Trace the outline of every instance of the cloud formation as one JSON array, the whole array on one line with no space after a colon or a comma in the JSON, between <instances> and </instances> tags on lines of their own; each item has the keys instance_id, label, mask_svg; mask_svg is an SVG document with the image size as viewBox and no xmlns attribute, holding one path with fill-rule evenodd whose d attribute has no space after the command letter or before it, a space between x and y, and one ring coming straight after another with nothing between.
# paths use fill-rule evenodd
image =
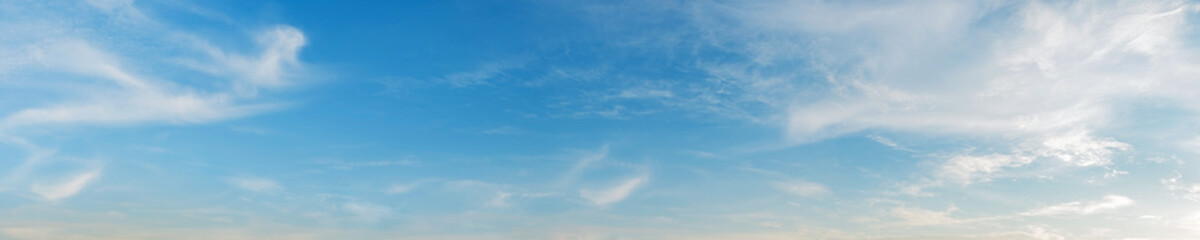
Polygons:
<instances>
[{"instance_id":1,"label":"cloud formation","mask_svg":"<svg viewBox=\"0 0 1200 240\"><path fill-rule=\"evenodd\" d=\"M1100 212L1118 209L1133 205L1135 201L1127 197L1118 195L1107 195L1102 200L1084 203L1076 201L1054 205L1032 210L1021 214L1025 216L1047 216L1070 215L1088 215Z\"/></svg>"},{"instance_id":2,"label":"cloud formation","mask_svg":"<svg viewBox=\"0 0 1200 240\"><path fill-rule=\"evenodd\" d=\"M119 125L149 123L183 124L208 122L240 117L278 108L280 104L259 102L255 99L259 89L277 89L289 85L305 70L298 58L300 50L306 43L303 33L293 27L283 25L270 27L255 34L256 51L248 54L209 44L205 38L166 27L170 25L140 14L132 3L62 6L69 14L47 11L36 4L23 4L19 1L5 5L16 21L5 24L44 23L36 29L14 28L0 46L6 53L0 67L11 80L1 83L6 91L42 91L62 98L33 102L29 106L7 112L0 120L0 130L47 124L88 124ZM134 51L109 38L89 34L94 29L110 30L102 34L127 36L162 47L160 51ZM227 83L225 88L189 84L180 77L197 78L184 72L207 73L207 78ZM80 16L114 20L100 21L101 27L63 20ZM17 83L33 81L56 87L50 91ZM132 13L142 17L126 19L124 14Z\"/></svg>"},{"instance_id":3,"label":"cloud formation","mask_svg":"<svg viewBox=\"0 0 1200 240\"><path fill-rule=\"evenodd\" d=\"M1176 90L1197 85L1184 76L1194 75L1196 62L1183 38L1187 5L1174 2L1124 1L1109 3L1084 1L1056 4L1033 2L1012 3L1020 10L1006 13L1002 7L971 3L939 4L912 2L894 3L890 11L870 11L867 6L797 1L799 9L815 13L825 9L827 13L804 17L804 23L788 30L839 37L871 36L888 42L850 42L850 46L832 45L834 49L870 50L869 55L836 57L860 57L843 67L852 70L830 72L827 79L833 93L819 101L798 105L790 111L789 133L798 140L818 138L871 128L956 134L1051 138L1065 132L1084 131L1103 126L1111 117L1111 109L1116 102L1131 96L1142 96L1186 101L1193 98ZM797 21L790 15L756 14L757 18L771 18L769 22ZM934 9L942 14L907 14L903 11L923 11ZM980 31L999 31L1007 34L987 36ZM760 10L769 13L777 10Z\"/></svg>"},{"instance_id":4,"label":"cloud formation","mask_svg":"<svg viewBox=\"0 0 1200 240\"><path fill-rule=\"evenodd\" d=\"M39 175L65 168L84 169L85 173L75 175L65 182L53 184L35 183L29 190L48 200L66 199L90 185L100 174L100 167L68 166L78 161L44 161L54 155L53 148L39 146L29 139L35 139L46 130L59 131L65 126L132 126L144 124L197 124L242 117L281 108L286 104L262 100L259 90L278 90L295 84L307 71L298 54L307 42L303 33L294 27L284 25L272 26L250 33L231 33L230 36L247 35L253 43L246 47L210 44L210 39L188 31L139 8L133 1L42 2L18 0L0 3L0 27L5 33L0 39L0 94L8 97L0 107L0 136L7 139L2 142L23 148L30 157L14 169L4 181L5 185L27 182L42 182ZM86 165L106 165L102 162L91 162Z\"/></svg>"},{"instance_id":5,"label":"cloud formation","mask_svg":"<svg viewBox=\"0 0 1200 240\"><path fill-rule=\"evenodd\" d=\"M99 178L102 170L94 170L77 174L59 183L49 185L35 184L31 186L31 191L37 194L43 198L50 201L58 201L75 195L97 179Z\"/></svg>"},{"instance_id":6,"label":"cloud formation","mask_svg":"<svg viewBox=\"0 0 1200 240\"><path fill-rule=\"evenodd\" d=\"M619 202L625 199L635 192L635 191L649 180L649 175L639 175L621 181L615 185L605 189L586 189L580 190L579 195L593 204L601 206L605 206Z\"/></svg>"},{"instance_id":7,"label":"cloud formation","mask_svg":"<svg viewBox=\"0 0 1200 240\"><path fill-rule=\"evenodd\" d=\"M1179 1L957 2L901 1L882 3L844 3L798 0L762 2L694 4L696 29L715 46L743 60L709 62L700 67L723 66L721 74L739 85L744 94L785 101L777 107L783 116L780 120L789 141L802 144L850 134L878 131L952 138L969 142L962 152L933 157L932 181L966 184L1002 176L1011 171L1037 166L1047 168L1111 168L1113 157L1137 148L1116 134L1128 131L1115 122L1140 117L1118 114L1130 106L1148 102L1182 106L1183 111L1200 111L1196 95L1181 90L1200 88L1200 57L1188 38L1192 32L1187 16L1197 10L1195 3ZM716 20L713 14L735 20L735 24ZM753 88L757 85L772 86L770 90ZM803 70L786 70L789 65ZM779 93L780 88L794 92Z\"/></svg>"}]
</instances>

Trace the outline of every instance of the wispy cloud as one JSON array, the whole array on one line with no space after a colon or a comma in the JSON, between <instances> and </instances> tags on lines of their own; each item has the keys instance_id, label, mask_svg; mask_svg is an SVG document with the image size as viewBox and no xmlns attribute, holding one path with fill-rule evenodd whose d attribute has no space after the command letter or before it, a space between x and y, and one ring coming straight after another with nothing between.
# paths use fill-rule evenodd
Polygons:
<instances>
[{"instance_id":1,"label":"wispy cloud","mask_svg":"<svg viewBox=\"0 0 1200 240\"><path fill-rule=\"evenodd\" d=\"M1111 156L1117 152L1131 149L1131 145L1106 138L1096 138L1085 132L1070 132L1033 143L1023 144L1013 148L1009 153L975 154L958 154L948 157L940 166L935 174L939 181L947 181L964 185L979 181L987 182L1001 173L1033 164L1037 160L1058 160L1045 165L1059 167L1106 167L1112 165Z\"/></svg>"},{"instance_id":2,"label":"wispy cloud","mask_svg":"<svg viewBox=\"0 0 1200 240\"><path fill-rule=\"evenodd\" d=\"M19 165L14 167L3 179L3 184L5 188L20 181L25 180L34 170L56 154L57 152L52 149L46 149L33 144L23 138L11 137L0 135L0 142L17 147L27 153L27 156Z\"/></svg>"},{"instance_id":3,"label":"wispy cloud","mask_svg":"<svg viewBox=\"0 0 1200 240\"><path fill-rule=\"evenodd\" d=\"M604 206L616 203L624 200L632 194L649 180L649 175L645 174L628 178L621 181L615 185L605 189L588 189L580 190L580 196L595 205Z\"/></svg>"},{"instance_id":4,"label":"wispy cloud","mask_svg":"<svg viewBox=\"0 0 1200 240\"><path fill-rule=\"evenodd\" d=\"M239 117L279 108L281 104L256 101L257 91L262 88L275 89L287 85L305 69L298 60L299 50L307 43L304 36L298 29L288 26L275 26L256 33L257 48L248 54L208 44L205 39L180 30L166 28L156 19L145 17L123 21L109 21L108 35L126 35L159 46L186 51L135 51L120 47L110 38L85 34L90 26L72 21L59 21L69 17L41 8L35 4L8 4L31 14L13 17L22 21L46 24L45 29L11 29L17 38L0 45L9 54L8 59L21 59L0 67L18 81L31 81L29 73L50 73L55 76L40 82L73 90L50 93L63 98L39 103L6 114L0 121L0 130L42 124L96 124L119 125L149 123L183 124L209 122ZM106 4L68 7L73 14L103 18L119 18L126 14L138 12L133 4ZM207 77L229 83L226 89L192 84L172 79L194 70L208 73ZM144 71L153 65L158 71ZM46 89L27 89L32 92ZM161 54L171 52L179 55Z\"/></svg>"},{"instance_id":5,"label":"wispy cloud","mask_svg":"<svg viewBox=\"0 0 1200 240\"><path fill-rule=\"evenodd\" d=\"M556 187L561 188L571 185L577 182L587 169L598 162L607 158L610 151L608 144L602 146L597 150L593 152L586 152L579 156L572 167L562 174L562 176L556 184Z\"/></svg>"},{"instance_id":6,"label":"wispy cloud","mask_svg":"<svg viewBox=\"0 0 1200 240\"><path fill-rule=\"evenodd\" d=\"M1012 168L1024 166L1029 164L1033 161L1033 157L1025 156L1019 156L999 154L977 156L973 155L959 155L949 158L939 169L938 175L944 179L963 184L969 184L976 181L990 181L993 174L1001 171L1007 168Z\"/></svg>"},{"instance_id":7,"label":"wispy cloud","mask_svg":"<svg viewBox=\"0 0 1200 240\"><path fill-rule=\"evenodd\" d=\"M944 13L922 18L909 18L923 14L875 14L883 12L861 11L868 6L811 4L798 7L805 10L827 9L826 15L844 10L855 14L825 16L829 19L859 18L863 21L846 21L842 24L816 25L816 18L796 18L789 15L755 14L755 18L803 21L795 31L815 33L832 33L836 36L877 36L890 42L850 42L851 46L832 46L875 49L876 55L860 56L879 63L847 66L868 74L833 72L828 80L836 87L833 95L824 100L798 106L791 111L790 132L796 139L810 139L868 128L878 128L976 135L1013 133L1041 136L1082 128L1086 129L1103 125L1110 115L1110 100L1128 95L1143 95L1185 100L1191 97L1174 94L1172 89L1196 84L1175 77L1189 74L1196 62L1185 60L1190 52L1184 50L1180 33L1185 26L1181 3L1131 2L1109 3L1081 2L1059 5L1030 2L1017 5L1022 9L1012 16L1019 25L998 27L1017 33L992 39L974 37L970 22L981 21L972 11L994 11L991 6L967 3L930 6ZM981 41L998 43L989 48L975 48L979 56L953 62L930 47L952 49ZM900 11L915 11L927 3L901 3ZM924 56L906 61L889 60L899 56ZM928 83L953 82L939 87L925 87ZM1144 29L1126 28L1135 25L1156 27ZM902 26L924 26L920 30ZM1124 68L1108 68L1116 64ZM914 25L893 25L902 22Z\"/></svg>"},{"instance_id":8,"label":"wispy cloud","mask_svg":"<svg viewBox=\"0 0 1200 240\"><path fill-rule=\"evenodd\" d=\"M486 204L487 206L494 207L505 207L509 206L509 201L508 203L509 198L515 194L511 192L501 191L497 191L494 195Z\"/></svg>"},{"instance_id":9,"label":"wispy cloud","mask_svg":"<svg viewBox=\"0 0 1200 240\"><path fill-rule=\"evenodd\" d=\"M77 174L59 183L49 185L37 184L32 185L31 191L37 194L43 198L50 201L58 201L75 195L99 178L101 171L100 169Z\"/></svg>"},{"instance_id":10,"label":"wispy cloud","mask_svg":"<svg viewBox=\"0 0 1200 240\"><path fill-rule=\"evenodd\" d=\"M882 136L874 135L869 135L868 138L890 148L898 150L911 152L915 152L915 151L906 147L902 146L891 139Z\"/></svg>"},{"instance_id":11,"label":"wispy cloud","mask_svg":"<svg viewBox=\"0 0 1200 240\"><path fill-rule=\"evenodd\" d=\"M946 164L937 174L969 182L999 176L1004 172L1031 166L1082 167L1109 167L1113 157L1136 147L1116 137L1127 129L1114 129L1117 109L1146 99L1184 105L1189 112L1196 108L1197 96L1179 91L1200 87L1194 77L1200 64L1194 47L1187 44L1191 30L1187 20L1195 8L1194 3L1175 1L1076 1L1052 4L1038 1L994 3L902 1L887 3L834 3L815 1L779 1L767 3L686 3L695 30L709 42L693 43L700 48L710 47L741 58L734 60L713 60L694 66L733 86L721 88L724 94L768 98L749 113L781 124L792 143L808 143L867 130L875 130L974 140L985 139L996 151L935 160ZM803 66L812 72L779 70L778 66ZM686 91L670 89L675 98L686 98Z\"/></svg>"},{"instance_id":12,"label":"wispy cloud","mask_svg":"<svg viewBox=\"0 0 1200 240\"><path fill-rule=\"evenodd\" d=\"M1032 210L1021 214L1025 216L1046 216L1069 215L1088 215L1100 212L1113 210L1126 207L1133 205L1135 201L1127 197L1118 195L1108 195L1099 201L1085 202L1071 202L1054 205Z\"/></svg>"},{"instance_id":13,"label":"wispy cloud","mask_svg":"<svg viewBox=\"0 0 1200 240\"><path fill-rule=\"evenodd\" d=\"M1161 184L1169 191L1170 191L1179 198L1200 202L1200 183L1188 183L1183 180L1183 176L1181 174L1177 174L1170 178L1160 180Z\"/></svg>"}]
</instances>

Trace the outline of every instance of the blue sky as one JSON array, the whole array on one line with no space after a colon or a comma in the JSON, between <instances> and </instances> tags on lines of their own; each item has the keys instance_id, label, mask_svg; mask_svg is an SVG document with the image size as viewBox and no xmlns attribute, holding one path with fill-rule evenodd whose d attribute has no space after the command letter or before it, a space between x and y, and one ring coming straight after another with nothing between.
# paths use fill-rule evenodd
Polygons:
<instances>
[{"instance_id":1,"label":"blue sky","mask_svg":"<svg viewBox=\"0 0 1200 240\"><path fill-rule=\"evenodd\" d=\"M9 1L0 4L0 239L1193 239L1200 236L1200 103L1200 52L1196 19L1200 5L1191 1L539 1L409 1L351 4L333 1Z\"/></svg>"}]
</instances>

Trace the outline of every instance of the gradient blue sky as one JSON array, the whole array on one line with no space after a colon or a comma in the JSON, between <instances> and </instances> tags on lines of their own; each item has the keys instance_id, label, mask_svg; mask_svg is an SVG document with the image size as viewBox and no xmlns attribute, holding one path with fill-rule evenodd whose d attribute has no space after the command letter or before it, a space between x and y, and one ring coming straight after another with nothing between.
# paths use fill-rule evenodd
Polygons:
<instances>
[{"instance_id":1,"label":"gradient blue sky","mask_svg":"<svg viewBox=\"0 0 1200 240\"><path fill-rule=\"evenodd\" d=\"M572 1L406 1L350 3L342 1L143 1L121 0L56 1L4 0L0 8L0 239L1195 239L1200 237L1200 66L1200 3L1189 1Z\"/></svg>"}]
</instances>

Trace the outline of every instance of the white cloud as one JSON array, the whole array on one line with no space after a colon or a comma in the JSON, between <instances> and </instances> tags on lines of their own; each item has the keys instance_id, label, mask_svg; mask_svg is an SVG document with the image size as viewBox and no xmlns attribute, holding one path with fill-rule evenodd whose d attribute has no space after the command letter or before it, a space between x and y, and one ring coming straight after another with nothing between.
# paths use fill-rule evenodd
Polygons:
<instances>
[{"instance_id":1,"label":"white cloud","mask_svg":"<svg viewBox=\"0 0 1200 240\"><path fill-rule=\"evenodd\" d=\"M1109 195L1104 197L1101 201L1095 201L1086 203L1077 201L1054 205L1032 210L1021 214L1024 216L1047 216L1070 215L1088 215L1100 212L1113 210L1126 207L1133 205L1135 201L1125 196L1113 195Z\"/></svg>"},{"instance_id":2,"label":"white cloud","mask_svg":"<svg viewBox=\"0 0 1200 240\"><path fill-rule=\"evenodd\" d=\"M1187 22L1197 4L1177 1L961 2L899 1L879 3L784 0L752 3L732 2L669 3L642 7L686 15L694 29L653 35L659 37L699 36L699 40L677 44L643 43L650 48L669 48L703 60L691 65L709 77L686 83L660 81L650 84L634 84L601 94L616 101L657 101L674 109L698 110L781 125L792 143L806 143L863 131L881 131L899 134L913 133L986 146L964 146L963 154L932 153L933 159L932 187L947 181L967 184L999 177L1025 177L1033 174L1007 174L1011 171L1042 170L1111 168L1114 156L1133 151L1134 146L1113 136L1131 135L1114 122L1137 117L1118 113L1141 100L1186 105L1185 109L1200 109L1200 98L1182 89L1200 89L1200 56L1187 38L1194 31ZM643 108L628 104L623 108L591 108L585 115L627 116ZM732 58L714 59L695 55L695 49L729 54ZM902 151L906 149L891 140L874 136L874 140Z\"/></svg>"},{"instance_id":3,"label":"white cloud","mask_svg":"<svg viewBox=\"0 0 1200 240\"><path fill-rule=\"evenodd\" d=\"M950 157L940 168L938 173L941 178L965 184L977 181L990 181L991 174L998 172L1006 168L1020 167L1029 164L1033 161L1033 157L1023 156L1018 156L999 154L992 154L981 156L961 155Z\"/></svg>"},{"instance_id":4,"label":"white cloud","mask_svg":"<svg viewBox=\"0 0 1200 240\"><path fill-rule=\"evenodd\" d=\"M782 181L772 182L771 186L781 191L794 195L804 197L812 197L830 194L830 192L826 186L816 183L798 180L793 181Z\"/></svg>"},{"instance_id":5,"label":"white cloud","mask_svg":"<svg viewBox=\"0 0 1200 240\"><path fill-rule=\"evenodd\" d=\"M0 39L0 89L34 97L8 102L0 109L0 135L19 139L3 142L25 148L31 156L5 176L2 188L34 181L31 190L45 199L56 200L71 197L99 178L100 169L76 175L64 182L52 184L40 183L38 176L78 161L46 161L55 151L42 149L17 137L38 130L60 130L63 126L86 125L128 126L143 124L196 124L242 117L281 108L284 104L263 100L256 94L259 89L275 90L302 79L306 68L298 59L299 50L305 45L304 34L290 26L274 26L250 34L254 43L235 47L206 44L206 39L149 14L131 0L90 0L49 4L32 1L6 1L0 4L0 28L6 33ZM277 184L238 180L240 187L260 191L277 188ZM222 39L224 43L236 42L243 27L237 27L231 38Z\"/></svg>"},{"instance_id":6,"label":"white cloud","mask_svg":"<svg viewBox=\"0 0 1200 240\"><path fill-rule=\"evenodd\" d=\"M255 39L261 48L257 56L248 56L236 53L231 53L217 47L209 45L201 40L193 40L208 56L212 62L207 64L192 62L191 66L217 75L221 75L236 79L236 89L239 94L251 96L255 95L258 88L267 88L272 89L279 88L293 84L288 80L295 77L304 71L303 65L298 58L300 50L307 42L306 38L300 30L290 26L280 25L259 32Z\"/></svg>"},{"instance_id":7,"label":"white cloud","mask_svg":"<svg viewBox=\"0 0 1200 240\"><path fill-rule=\"evenodd\" d=\"M0 182L0 187L7 188L11 185L27 178L40 165L56 154L56 151L49 149L45 149L33 144L22 138L10 137L4 136L0 133L0 143L3 143L15 146L27 152L28 156L20 165L12 169L9 173L5 175L2 182Z\"/></svg>"},{"instance_id":8,"label":"white cloud","mask_svg":"<svg viewBox=\"0 0 1200 240\"><path fill-rule=\"evenodd\" d=\"M1124 151L1130 149L1130 145L1110 139L1093 137L1088 133L1080 131L1074 131L1052 136L1041 141L1032 141L1023 143L1013 148L1010 153L996 153L984 155L962 154L953 155L940 165L936 173L940 180L948 180L966 185L978 181L990 181L996 174L1009 170L1024 167L1032 164L1036 160L1059 160L1059 165L1079 167L1106 166L1111 165L1111 156L1117 151Z\"/></svg>"},{"instance_id":9,"label":"white cloud","mask_svg":"<svg viewBox=\"0 0 1200 240\"><path fill-rule=\"evenodd\" d=\"M907 151L914 151L912 150L900 145L894 141L888 138L880 136L874 135L869 135L868 138L890 148L898 150Z\"/></svg>"},{"instance_id":10,"label":"white cloud","mask_svg":"<svg viewBox=\"0 0 1200 240\"><path fill-rule=\"evenodd\" d=\"M38 99L9 112L1 113L0 130L48 124L93 124L120 125L150 123L186 124L208 122L240 117L279 108L281 104L256 101L256 93L260 88L275 89L287 85L304 73L304 68L298 59L299 50L305 45L305 38L299 30L289 26L276 26L257 33L257 53L245 54L209 44L203 39L181 30L167 28L157 20L143 16L130 1L91 1L85 7L66 6L62 9L50 10L36 4L5 4L15 15L0 24L23 26L29 24L39 26L35 28L8 28L10 37L0 43L5 61L0 61L0 67L9 79L6 83L34 81L53 88L30 88L27 84L4 85L19 91L36 91L55 98ZM180 76L217 79L213 83L228 82L215 88L210 85L193 85L175 78ZM123 21L95 21L91 23L63 20L86 16L98 19L119 18ZM135 39L151 49L121 47L128 39ZM210 75L194 74L197 69Z\"/></svg>"},{"instance_id":11,"label":"white cloud","mask_svg":"<svg viewBox=\"0 0 1200 240\"><path fill-rule=\"evenodd\" d=\"M511 192L501 191L497 191L494 197L486 203L487 206L494 207L505 207L509 206L508 199L515 194Z\"/></svg>"},{"instance_id":12,"label":"white cloud","mask_svg":"<svg viewBox=\"0 0 1200 240\"><path fill-rule=\"evenodd\" d=\"M843 3L797 0L744 4L696 4L695 26L720 48L744 57L746 62L709 63L702 67L725 66L711 75L739 81L742 93L789 101L780 107L785 116L780 119L791 141L805 143L865 130L878 130L985 141L1001 151L952 157L934 173L966 182L987 179L999 173L1043 162L1056 167L1110 167L1114 155L1134 149L1129 143L1105 135L1124 130L1113 128L1117 110L1138 101L1164 101L1200 110L1197 95L1182 90L1200 88L1200 56L1186 38L1193 30L1186 21L1196 4L1177 1L1075 1L1058 3L1026 2L951 2L899 1L884 3ZM810 72L767 70L802 63ZM715 20L711 13L726 14L739 22L730 24ZM754 89L753 84L769 85L771 89ZM771 91L790 88L790 95Z\"/></svg>"},{"instance_id":13,"label":"white cloud","mask_svg":"<svg viewBox=\"0 0 1200 240\"><path fill-rule=\"evenodd\" d=\"M1053 136L1043 141L1041 147L1029 150L1040 156L1044 156L1053 157L1065 162L1078 166L1105 166L1111 164L1110 156L1116 151L1123 151L1131 149L1131 145L1106 138L1099 138L1093 137L1086 132L1079 131L1075 131Z\"/></svg>"},{"instance_id":14,"label":"white cloud","mask_svg":"<svg viewBox=\"0 0 1200 240\"><path fill-rule=\"evenodd\" d=\"M270 179L258 177L229 177L225 179L226 183L239 188L250 191L264 193L269 193L283 190L283 187L275 181Z\"/></svg>"},{"instance_id":15,"label":"white cloud","mask_svg":"<svg viewBox=\"0 0 1200 240\"><path fill-rule=\"evenodd\" d=\"M594 164L607 158L610 151L609 146L605 144L595 151L582 154L571 168L567 170L556 184L557 187L566 187L576 182L583 175L585 170Z\"/></svg>"},{"instance_id":16,"label":"white cloud","mask_svg":"<svg viewBox=\"0 0 1200 240\"><path fill-rule=\"evenodd\" d=\"M61 200L75 195L96 180L100 176L101 170L98 169L74 175L66 180L56 184L51 185L33 184L31 187L31 191L37 194L46 200L53 201Z\"/></svg>"},{"instance_id":17,"label":"white cloud","mask_svg":"<svg viewBox=\"0 0 1200 240\"><path fill-rule=\"evenodd\" d=\"M833 45L829 48L868 49L863 61L850 63L851 72L831 72L829 82L834 93L822 100L797 106L790 112L789 133L798 140L809 140L870 128L976 135L1023 136L1035 137L1083 128L1088 129L1106 124L1113 101L1128 96L1148 96L1186 100L1192 97L1176 94L1177 89L1194 86L1195 82L1181 77L1195 74L1191 52L1182 45L1181 31L1187 27L1182 3L1130 1L1112 3L1082 2L1052 5L1033 2L1018 5L1021 9L1012 16L1019 25L985 30L1011 33L988 38L976 36L979 26L968 23L981 21L974 12L999 10L983 4L938 4L934 9L944 14L915 13L926 3L900 3L889 7L891 11L864 11L864 6L806 2L796 7L818 15L804 17L798 31L815 34L832 34L836 37L855 37L870 36L883 42L849 42L852 46ZM794 19L793 14L783 15L760 14L756 18ZM948 56L946 51L969 51ZM842 22L827 25L814 22Z\"/></svg>"},{"instance_id":18,"label":"white cloud","mask_svg":"<svg viewBox=\"0 0 1200 240\"><path fill-rule=\"evenodd\" d=\"M604 206L619 202L629 197L632 193L649 180L649 175L641 175L629 178L622 181L618 184L607 189L591 190L588 189L580 190L580 196L596 205Z\"/></svg>"},{"instance_id":19,"label":"white cloud","mask_svg":"<svg viewBox=\"0 0 1200 240\"><path fill-rule=\"evenodd\" d=\"M1185 183L1181 174L1177 174L1176 176L1166 179L1161 179L1160 181L1167 190L1172 192L1175 195L1180 198L1192 201L1200 202L1200 183Z\"/></svg>"},{"instance_id":20,"label":"white cloud","mask_svg":"<svg viewBox=\"0 0 1200 240\"><path fill-rule=\"evenodd\" d=\"M97 48L83 40L72 40L64 43L39 46L30 53L47 67L70 71L111 81L116 84L117 88L99 88L82 94L81 99L64 101L46 106L23 109L3 118L0 126L11 127L51 123L64 124L118 124L160 122L180 124L206 122L238 117L276 108L274 104L246 104L241 102L246 99L229 92L199 93L194 90L175 85L169 82L154 81L131 72L114 56ZM291 58L294 62L295 52L301 45L282 46L291 49L291 56L263 56L265 62L253 64L245 63L228 63L238 67L257 66L252 70L264 72L252 74L251 82L270 81L268 86L279 86L277 75L279 62ZM267 46L268 50L263 55L281 54L275 49L281 46ZM296 44L293 42L284 42L279 44Z\"/></svg>"}]
</instances>

